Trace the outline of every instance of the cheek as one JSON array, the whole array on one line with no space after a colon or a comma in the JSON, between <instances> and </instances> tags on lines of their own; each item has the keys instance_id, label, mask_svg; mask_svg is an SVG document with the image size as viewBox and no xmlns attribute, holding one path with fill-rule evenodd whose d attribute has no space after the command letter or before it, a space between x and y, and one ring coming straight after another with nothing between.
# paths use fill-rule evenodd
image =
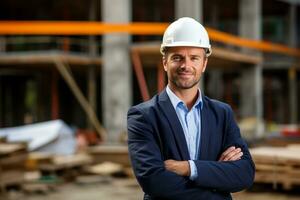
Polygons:
<instances>
[{"instance_id":1,"label":"cheek","mask_svg":"<svg viewBox=\"0 0 300 200\"><path fill-rule=\"evenodd\" d=\"M173 63L168 63L168 64L164 66L165 71L168 72L172 72L176 71L177 67L177 65Z\"/></svg>"},{"instance_id":2,"label":"cheek","mask_svg":"<svg viewBox=\"0 0 300 200\"><path fill-rule=\"evenodd\" d=\"M198 70L200 74L205 72L205 63L204 62L200 64L199 70Z\"/></svg>"}]
</instances>

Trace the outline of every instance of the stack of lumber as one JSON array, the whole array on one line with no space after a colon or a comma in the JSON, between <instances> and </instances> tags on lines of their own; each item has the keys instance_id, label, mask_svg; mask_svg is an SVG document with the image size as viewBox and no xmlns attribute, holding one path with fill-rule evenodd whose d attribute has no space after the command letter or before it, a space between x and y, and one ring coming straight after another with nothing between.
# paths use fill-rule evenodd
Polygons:
<instances>
[{"instance_id":1,"label":"stack of lumber","mask_svg":"<svg viewBox=\"0 0 300 200\"><path fill-rule=\"evenodd\" d=\"M286 147L262 147L254 148L250 150L254 161L256 166L255 183L271 183L276 190L278 185L282 185L283 189L289 190L296 185L300 185L300 145L290 145Z\"/></svg>"},{"instance_id":2,"label":"stack of lumber","mask_svg":"<svg viewBox=\"0 0 300 200\"><path fill-rule=\"evenodd\" d=\"M128 147L124 145L125 146L121 146L97 145L98 146L93 146L88 148L87 150L88 154L92 156L95 164L96 163L110 162L114 163L119 164L125 167L129 167L131 166L128 154Z\"/></svg>"},{"instance_id":3,"label":"stack of lumber","mask_svg":"<svg viewBox=\"0 0 300 200\"><path fill-rule=\"evenodd\" d=\"M54 156L48 153L38 152L30 152L27 159L26 164L26 169L29 171L35 171L39 170L39 166L43 164L46 164L51 163L51 160L53 157Z\"/></svg>"},{"instance_id":4,"label":"stack of lumber","mask_svg":"<svg viewBox=\"0 0 300 200\"><path fill-rule=\"evenodd\" d=\"M5 190L8 186L12 185L16 185L21 186L22 182L23 184L25 169L25 164L28 154L27 149L27 145L23 143L8 143L4 141L1 141L0 144L0 192Z\"/></svg>"},{"instance_id":5,"label":"stack of lumber","mask_svg":"<svg viewBox=\"0 0 300 200\"><path fill-rule=\"evenodd\" d=\"M91 156L81 153L83 154L78 154L63 156L53 156L48 163L45 163L39 164L38 168L42 173L42 175L52 175L61 177L66 180L73 180L76 176L80 174L83 168L84 167L92 163L92 159Z\"/></svg>"}]
</instances>

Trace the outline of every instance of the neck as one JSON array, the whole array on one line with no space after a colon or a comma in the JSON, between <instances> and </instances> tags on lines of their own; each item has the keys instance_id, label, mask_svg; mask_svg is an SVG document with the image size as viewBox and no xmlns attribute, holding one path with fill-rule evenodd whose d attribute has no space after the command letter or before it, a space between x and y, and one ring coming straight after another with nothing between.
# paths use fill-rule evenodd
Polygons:
<instances>
[{"instance_id":1,"label":"neck","mask_svg":"<svg viewBox=\"0 0 300 200\"><path fill-rule=\"evenodd\" d=\"M173 93L178 97L185 103L188 108L189 109L193 108L192 107L195 103L198 97L198 86L193 87L189 89L180 89L173 87L170 83L169 86Z\"/></svg>"}]
</instances>

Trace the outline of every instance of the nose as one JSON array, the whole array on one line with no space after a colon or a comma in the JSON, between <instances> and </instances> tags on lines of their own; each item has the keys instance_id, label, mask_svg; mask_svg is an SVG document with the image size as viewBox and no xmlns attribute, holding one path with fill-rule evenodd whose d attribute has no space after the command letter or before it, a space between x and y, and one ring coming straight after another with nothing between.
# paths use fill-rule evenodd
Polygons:
<instances>
[{"instance_id":1,"label":"nose","mask_svg":"<svg viewBox=\"0 0 300 200\"><path fill-rule=\"evenodd\" d=\"M186 68L192 66L192 64L191 59L190 59L186 57L185 57L182 62L181 68Z\"/></svg>"}]
</instances>

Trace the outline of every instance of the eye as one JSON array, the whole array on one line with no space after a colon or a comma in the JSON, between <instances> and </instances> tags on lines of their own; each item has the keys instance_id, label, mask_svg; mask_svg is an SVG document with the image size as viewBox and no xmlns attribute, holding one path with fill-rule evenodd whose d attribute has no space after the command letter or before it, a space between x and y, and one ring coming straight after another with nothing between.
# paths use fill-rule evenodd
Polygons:
<instances>
[{"instance_id":1,"label":"eye","mask_svg":"<svg viewBox=\"0 0 300 200\"><path fill-rule=\"evenodd\" d=\"M202 59L198 56L192 56L191 59L193 61L198 61Z\"/></svg>"},{"instance_id":2,"label":"eye","mask_svg":"<svg viewBox=\"0 0 300 200\"><path fill-rule=\"evenodd\" d=\"M175 55L172 57L172 61L179 62L182 60L182 56L176 55Z\"/></svg>"}]
</instances>

